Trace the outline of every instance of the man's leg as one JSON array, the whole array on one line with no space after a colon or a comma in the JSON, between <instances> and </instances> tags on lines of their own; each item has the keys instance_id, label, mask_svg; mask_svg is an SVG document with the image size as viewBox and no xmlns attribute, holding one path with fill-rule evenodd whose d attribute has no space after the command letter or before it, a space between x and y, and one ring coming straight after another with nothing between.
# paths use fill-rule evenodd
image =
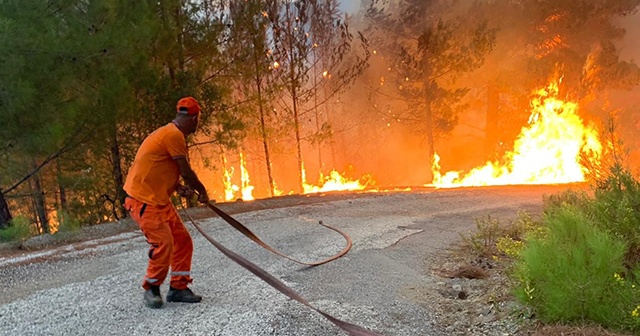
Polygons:
<instances>
[{"instance_id":1,"label":"man's leg","mask_svg":"<svg viewBox=\"0 0 640 336\"><path fill-rule=\"evenodd\" d=\"M169 224L166 218L162 218L162 213L149 213L149 217L145 219L143 216L140 226L150 246L148 254L149 259L146 274L143 283L143 288L148 289L152 286L159 286L163 283L167 276L169 271L171 256L175 247L173 238Z\"/></svg>"},{"instance_id":2,"label":"man's leg","mask_svg":"<svg viewBox=\"0 0 640 336\"><path fill-rule=\"evenodd\" d=\"M137 223L144 234L150 247L148 254L149 258L146 275L145 275L142 286L145 290L145 299L150 307L159 308L162 304L162 299L159 293L159 286L163 283L167 276L173 251L173 238L167 217L168 213L166 207L160 207L147 205L134 199L128 198L126 204L130 212L133 219Z\"/></svg>"},{"instance_id":3,"label":"man's leg","mask_svg":"<svg viewBox=\"0 0 640 336\"><path fill-rule=\"evenodd\" d=\"M192 282L191 275L191 268L193 249L193 243L191 237L184 224L176 212L175 208L171 207L171 212L169 224L173 236L174 248L171 260L171 269L170 290L167 296L167 301L172 302L197 302L201 301L202 297L194 294L188 287L188 284Z\"/></svg>"}]
</instances>

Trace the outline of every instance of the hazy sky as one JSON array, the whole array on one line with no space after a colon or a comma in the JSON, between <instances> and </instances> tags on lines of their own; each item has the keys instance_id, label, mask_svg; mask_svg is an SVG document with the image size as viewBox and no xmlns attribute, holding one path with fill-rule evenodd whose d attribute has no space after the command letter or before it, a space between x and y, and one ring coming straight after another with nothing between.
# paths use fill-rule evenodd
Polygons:
<instances>
[{"instance_id":1,"label":"hazy sky","mask_svg":"<svg viewBox=\"0 0 640 336\"><path fill-rule=\"evenodd\" d=\"M349 13L353 13L356 12L360 4L360 0L342 0L341 3L341 8L345 11Z\"/></svg>"}]
</instances>

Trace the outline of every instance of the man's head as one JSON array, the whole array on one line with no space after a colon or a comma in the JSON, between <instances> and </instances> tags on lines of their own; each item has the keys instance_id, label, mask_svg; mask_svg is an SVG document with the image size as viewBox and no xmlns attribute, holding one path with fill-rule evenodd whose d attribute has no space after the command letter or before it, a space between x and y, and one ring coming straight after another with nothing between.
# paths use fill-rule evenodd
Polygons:
<instances>
[{"instance_id":1,"label":"man's head","mask_svg":"<svg viewBox=\"0 0 640 336\"><path fill-rule=\"evenodd\" d=\"M179 100L176 107L177 109L177 115L175 120L182 131L187 135L194 133L197 129L201 108L197 101L192 97L186 97Z\"/></svg>"}]
</instances>

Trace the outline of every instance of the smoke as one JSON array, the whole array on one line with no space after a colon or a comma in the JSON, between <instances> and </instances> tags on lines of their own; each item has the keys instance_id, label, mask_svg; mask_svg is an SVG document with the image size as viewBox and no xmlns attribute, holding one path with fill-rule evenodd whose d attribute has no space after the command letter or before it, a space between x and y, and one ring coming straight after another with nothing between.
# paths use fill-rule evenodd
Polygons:
<instances>
[{"instance_id":1,"label":"smoke","mask_svg":"<svg viewBox=\"0 0 640 336\"><path fill-rule=\"evenodd\" d=\"M636 167L631 167L634 171L639 169L637 162L640 162L640 88L637 87L630 91L616 91L611 93L611 103L612 107L616 112L616 125L619 132L620 139L629 156L629 162L635 163ZM640 44L636 41L640 35L640 12L636 12L626 17L621 18L616 22L619 27L625 30L625 34L621 40L616 45L620 53L620 60L629 62L640 65Z\"/></svg>"},{"instance_id":2,"label":"smoke","mask_svg":"<svg viewBox=\"0 0 640 336\"><path fill-rule=\"evenodd\" d=\"M637 43L638 36L640 36L640 12L637 12L626 17L620 18L617 23L619 27L624 29L626 33L618 45L621 60L635 62L636 64L640 62L640 44Z\"/></svg>"}]
</instances>

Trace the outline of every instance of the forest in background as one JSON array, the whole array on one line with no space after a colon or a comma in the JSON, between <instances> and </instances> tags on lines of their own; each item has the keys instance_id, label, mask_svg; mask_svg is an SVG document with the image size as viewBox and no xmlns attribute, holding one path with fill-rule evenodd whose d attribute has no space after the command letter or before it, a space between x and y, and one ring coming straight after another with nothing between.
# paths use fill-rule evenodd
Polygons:
<instances>
[{"instance_id":1,"label":"forest in background","mask_svg":"<svg viewBox=\"0 0 640 336\"><path fill-rule=\"evenodd\" d=\"M224 176L245 160L256 198L303 192L305 183L315 183L321 175L336 170L356 178L366 175L378 186L422 185L430 182L433 153L439 153L446 169L467 169L501 156L528 121L531 93L560 78L559 96L579 104L581 118L604 125L614 119L625 144L636 145L640 126L637 93L640 71L626 47L640 0L494 0L490 1L434 0L362 0L355 13L344 13L338 0L222 0L186 1L64 0L38 1L1 0L0 5L0 113L4 124L0 129L0 228L10 227L12 218L26 218L38 233L49 233L66 221L90 225L124 218L122 185L139 144L151 131L171 121L175 114L175 103L182 96L195 96L204 106L199 133L189 139L191 160L214 199L223 200L223 184L232 178Z\"/></svg>"}]
</instances>

